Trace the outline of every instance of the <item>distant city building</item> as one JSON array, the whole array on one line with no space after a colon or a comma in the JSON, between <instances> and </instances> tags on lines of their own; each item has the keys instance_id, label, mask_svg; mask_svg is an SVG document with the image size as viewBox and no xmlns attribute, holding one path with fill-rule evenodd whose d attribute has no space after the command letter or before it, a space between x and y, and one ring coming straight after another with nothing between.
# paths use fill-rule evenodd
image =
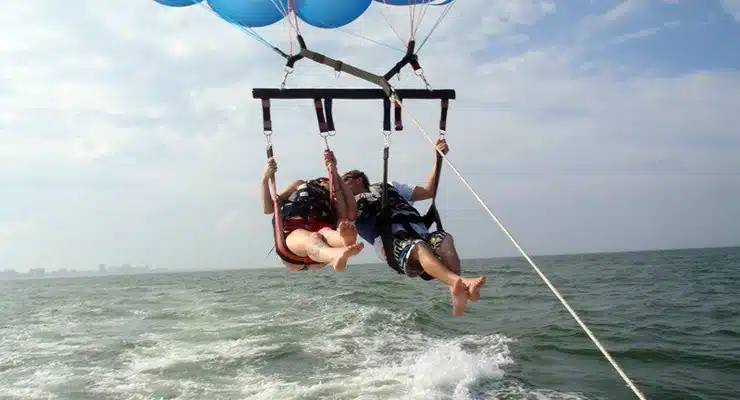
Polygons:
<instances>
[{"instance_id":1,"label":"distant city building","mask_svg":"<svg viewBox=\"0 0 740 400\"><path fill-rule=\"evenodd\" d=\"M6 268L0 272L0 279L15 279L32 278L55 277L69 277L111 275L128 275L169 272L167 268L153 268L148 264L138 266L130 264L123 264L119 266L103 264L98 264L97 270L80 270L65 268L61 268L47 271L47 268L31 268L27 273L20 273L13 269Z\"/></svg>"}]
</instances>

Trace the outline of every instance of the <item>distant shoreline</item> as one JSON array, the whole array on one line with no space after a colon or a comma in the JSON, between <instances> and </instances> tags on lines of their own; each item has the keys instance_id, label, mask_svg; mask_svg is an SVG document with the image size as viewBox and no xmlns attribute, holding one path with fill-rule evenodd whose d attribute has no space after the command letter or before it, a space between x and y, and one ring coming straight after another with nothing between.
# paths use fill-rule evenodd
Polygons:
<instances>
[{"instance_id":1,"label":"distant shoreline","mask_svg":"<svg viewBox=\"0 0 740 400\"><path fill-rule=\"evenodd\" d=\"M102 272L95 270L78 270L72 273L61 273L53 272L39 276L31 275L27 272L12 276L3 275L0 270L0 281L25 280L52 279L87 278L96 277L135 276L167 274L180 274L212 272L256 270L270 270L283 268L279 266L261 266L263 267L235 268L169 269L161 268L142 270L107 272ZM664 252L679 252L709 250L720 250L740 248L740 244L733 246L719 246L684 248L676 248L641 250L624 250L601 252L567 253L555 254L540 254L536 255L530 254L531 258L574 257L584 257L600 255L621 254L619 255ZM495 261L524 260L520 254L516 256L492 257L483 257L462 259L462 263L475 263L481 261ZM358 266L383 266L383 262L364 262L353 265Z\"/></svg>"}]
</instances>

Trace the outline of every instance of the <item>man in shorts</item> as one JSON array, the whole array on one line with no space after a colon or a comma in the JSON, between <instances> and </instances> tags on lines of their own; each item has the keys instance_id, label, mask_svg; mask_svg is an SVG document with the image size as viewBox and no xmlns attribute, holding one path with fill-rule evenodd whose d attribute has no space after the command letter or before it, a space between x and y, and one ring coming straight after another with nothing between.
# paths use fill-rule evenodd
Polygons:
<instances>
[{"instance_id":1,"label":"man in shorts","mask_svg":"<svg viewBox=\"0 0 740 400\"><path fill-rule=\"evenodd\" d=\"M435 172L437 159L435 150L435 165L424 186L416 186L395 182L370 184L368 178L363 172L356 170L349 171L342 176L346 185L351 189L357 202L358 214L355 224L359 236L369 243L374 245L379 256L388 262L382 244L380 229L377 225L377 219L380 212L382 195L385 190L390 212L390 229L393 253L393 258L399 269L388 263L399 273L411 277L420 277L425 280L439 279L449 287L453 302L453 315L459 316L464 313L468 300L477 301L480 297L480 288L485 282L485 277L471 278L461 278L460 261L455 248L452 235L443 231L429 232L425 224L420 222L421 216L414 206L414 202L432 198L435 185ZM440 138L436 144L438 150L445 154L449 151L446 141Z\"/></svg>"}]
</instances>

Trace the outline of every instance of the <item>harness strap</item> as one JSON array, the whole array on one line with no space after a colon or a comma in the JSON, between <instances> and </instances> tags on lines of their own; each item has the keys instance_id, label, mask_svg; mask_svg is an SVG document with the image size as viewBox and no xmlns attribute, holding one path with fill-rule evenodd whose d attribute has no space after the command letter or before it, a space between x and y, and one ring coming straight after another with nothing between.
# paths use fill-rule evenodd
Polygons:
<instances>
[{"instance_id":1,"label":"harness strap","mask_svg":"<svg viewBox=\"0 0 740 400\"><path fill-rule=\"evenodd\" d=\"M400 73L401 70L405 65L410 64L415 72L416 71L421 68L419 64L417 55L414 53L415 47L415 40L410 40L407 46L406 52L403 58L395 65L383 76L385 80L390 80L394 76Z\"/></svg>"},{"instance_id":2,"label":"harness strap","mask_svg":"<svg viewBox=\"0 0 740 400\"><path fill-rule=\"evenodd\" d=\"M406 215L392 218L387 197L389 146L386 142L383 152L383 191L381 197L381 208L376 221L376 226L381 239L386 257L386 263L400 274L404 273L394 256L392 228L392 224L397 223L403 226L408 237L415 238L421 237L410 224L417 222L423 223L429 229L434 223L438 231L444 231L440 215L436 205L436 200L441 172L443 158L440 153L436 152L434 185L432 191L432 202L426 214L420 218ZM446 126L449 103L449 99L442 99L440 107L440 135L444 135L446 131ZM384 99L384 106L383 127L385 132L390 131L390 103L389 99ZM395 130L402 130L401 111L400 103L395 104ZM418 66L411 62L414 69Z\"/></svg>"},{"instance_id":3,"label":"harness strap","mask_svg":"<svg viewBox=\"0 0 740 400\"><path fill-rule=\"evenodd\" d=\"M309 265L319 263L309 262L307 258L301 257L293 253L288 247L285 238L283 227L283 217L280 208L278 193L277 194L275 179L271 177L270 181L272 192L271 192L273 203L273 229L275 245L275 249L280 258L291 263L303 265L304 269ZM273 157L273 150L271 144L267 146L267 158Z\"/></svg>"},{"instance_id":4,"label":"harness strap","mask_svg":"<svg viewBox=\"0 0 740 400\"><path fill-rule=\"evenodd\" d=\"M270 99L263 99L262 102L263 124L263 128L264 132L271 132L272 128L270 108ZM267 156L271 158L271 155Z\"/></svg>"},{"instance_id":5,"label":"harness strap","mask_svg":"<svg viewBox=\"0 0 740 400\"><path fill-rule=\"evenodd\" d=\"M387 189L388 171L389 146L385 145L383 152L383 188L381 196L381 208L376 220L377 227L382 243L387 264L399 274L404 274L403 269L398 263L394 255L392 231L392 222L390 216L391 211L388 205Z\"/></svg>"},{"instance_id":6,"label":"harness strap","mask_svg":"<svg viewBox=\"0 0 740 400\"><path fill-rule=\"evenodd\" d=\"M394 108L395 130L398 131L402 131L403 129L402 118L402 109L401 105L402 99L399 98L398 100L394 102Z\"/></svg>"},{"instance_id":7,"label":"harness strap","mask_svg":"<svg viewBox=\"0 0 740 400\"><path fill-rule=\"evenodd\" d=\"M324 107L326 126L328 132L334 132L335 130L332 109L333 104L332 102L332 98L328 97L324 99ZM336 199L335 194L335 179L334 175L327 169L328 176L329 180L330 192L330 212L334 212L333 208L334 206L333 201L337 200ZM328 142L327 147L328 149Z\"/></svg>"},{"instance_id":8,"label":"harness strap","mask_svg":"<svg viewBox=\"0 0 740 400\"><path fill-rule=\"evenodd\" d=\"M273 233L275 245L275 250L279 257L287 262L305 266L302 270L306 270L308 266L316 263L307 258L301 257L291 252L287 245L283 229L282 214L280 207L275 177L273 176L270 180L271 195L273 203ZM270 99L262 99L263 121L263 128L265 132L272 132L272 127L270 109ZM268 159L274 156L273 146L270 142L266 147L266 155Z\"/></svg>"},{"instance_id":9,"label":"harness strap","mask_svg":"<svg viewBox=\"0 0 740 400\"><path fill-rule=\"evenodd\" d=\"M334 131L335 129L333 118L332 109L332 98L329 97L324 99L324 105L327 128L327 130L330 132Z\"/></svg>"},{"instance_id":10,"label":"harness strap","mask_svg":"<svg viewBox=\"0 0 740 400\"><path fill-rule=\"evenodd\" d=\"M383 98L383 132L390 132L391 128L390 109L391 108L390 104L390 100L387 98Z\"/></svg>"},{"instance_id":11,"label":"harness strap","mask_svg":"<svg viewBox=\"0 0 740 400\"><path fill-rule=\"evenodd\" d=\"M319 129L320 133L324 133L328 132L328 128L327 123L325 117L322 101L320 98L315 98L314 103Z\"/></svg>"},{"instance_id":12,"label":"harness strap","mask_svg":"<svg viewBox=\"0 0 740 400\"><path fill-rule=\"evenodd\" d=\"M437 230L444 231L438 209L436 206L436 195L437 195L440 178L443 159L442 155L436 151L435 172L434 170L435 177L432 198L432 202L427 212L424 216L424 222L428 229L432 224L436 224ZM440 107L440 135L445 135L446 133L447 117L449 105L449 99L442 99Z\"/></svg>"},{"instance_id":13,"label":"harness strap","mask_svg":"<svg viewBox=\"0 0 740 400\"><path fill-rule=\"evenodd\" d=\"M441 133L442 133L446 132L446 128L447 118L449 103L449 99L443 99L442 98L441 103L440 128L439 126L439 128Z\"/></svg>"},{"instance_id":14,"label":"harness strap","mask_svg":"<svg viewBox=\"0 0 740 400\"><path fill-rule=\"evenodd\" d=\"M320 134L326 142L329 132L333 132L335 129L332 110L332 97L327 97L323 99L323 105L321 98L314 98L313 100ZM329 181L330 201L330 212L334 212L334 206L333 201L336 199L335 194L335 179L334 175L327 167L327 172ZM328 148L328 140L327 143L327 150Z\"/></svg>"},{"instance_id":15,"label":"harness strap","mask_svg":"<svg viewBox=\"0 0 740 400\"><path fill-rule=\"evenodd\" d=\"M401 274L402 270L393 257L393 250L390 219L390 211L388 207L387 191L383 190L381 194L381 206L376 221L377 229L381 239L386 257L387 264ZM387 135L391 130L390 114L391 104L389 98L383 98L383 132ZM383 183L387 182L388 176L389 145L387 141L383 150Z\"/></svg>"}]
</instances>

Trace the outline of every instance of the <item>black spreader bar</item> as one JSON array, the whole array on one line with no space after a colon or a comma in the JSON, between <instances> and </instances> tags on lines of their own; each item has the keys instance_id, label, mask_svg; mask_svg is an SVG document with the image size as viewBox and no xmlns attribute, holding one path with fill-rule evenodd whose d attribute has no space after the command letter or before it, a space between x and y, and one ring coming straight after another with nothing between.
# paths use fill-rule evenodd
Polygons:
<instances>
[{"instance_id":1,"label":"black spreader bar","mask_svg":"<svg viewBox=\"0 0 740 400\"><path fill-rule=\"evenodd\" d=\"M358 100L367 99L379 99L388 98L383 89L346 88L322 89L319 88L303 89L255 88L252 90L254 99L309 99L322 98L345 99L354 99ZM440 89L436 90L418 89L395 89L395 94L402 99L456 99L456 94L454 89Z\"/></svg>"}]
</instances>

